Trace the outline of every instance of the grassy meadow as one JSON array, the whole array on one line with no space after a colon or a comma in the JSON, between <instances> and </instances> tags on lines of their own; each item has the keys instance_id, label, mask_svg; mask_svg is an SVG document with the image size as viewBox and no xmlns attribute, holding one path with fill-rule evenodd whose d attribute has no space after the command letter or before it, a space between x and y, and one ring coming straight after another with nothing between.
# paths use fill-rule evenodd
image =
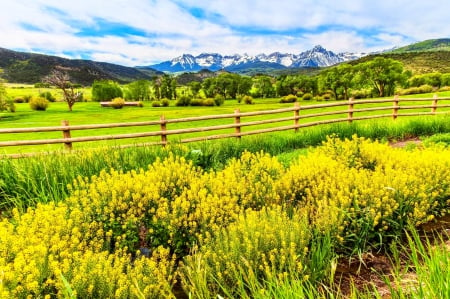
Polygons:
<instances>
[{"instance_id":1,"label":"grassy meadow","mask_svg":"<svg viewBox=\"0 0 450 299\"><path fill-rule=\"evenodd\" d=\"M152 107L150 102L144 102L144 107L125 107L121 109L115 109L102 107L96 102L82 102L76 103L72 112L69 111L65 102L52 102L46 111L32 111L27 103L16 104L16 113L0 113L0 128L21 128L55 126L59 126L62 120L67 120L72 125L154 121L159 120L162 115L167 119L172 119L219 114L232 114L237 108L242 112L269 110L292 107L291 103L285 104L279 103L279 98L270 98L266 99L255 99L253 104L249 105L232 100L226 100L223 106L216 107L176 107L173 100L169 107ZM160 130L159 125L128 128L118 128L72 131L72 137L111 135L155 131ZM160 141L159 137L147 137L145 138L83 143L74 144L74 148L88 148L98 146L129 144ZM62 137L60 132L40 133L0 134L0 141L26 140L58 138ZM167 130L197 127L203 127L233 123L233 119L215 119L185 123L167 124ZM61 149L64 145L58 145L9 147L0 148L0 153L21 153ZM169 141L176 142L181 139L208 135L233 133L234 129L224 129L211 132L207 131L173 136L168 136ZM249 117L241 118L241 122L247 122L267 119L293 116L293 112L280 114ZM347 118L347 112L341 114L301 119L299 123L305 123L335 118ZM292 121L241 128L242 132L279 126L292 125ZM302 115L342 110L346 110L347 106L339 107L320 108L308 110L299 114ZM354 117L378 114L392 114L392 109L384 111L354 112ZM367 108L383 106L390 107L390 103L383 104L369 104L355 105L355 109ZM32 89L36 93L37 88L28 87L21 89L8 89L16 92L31 93ZM323 101L304 101L299 104L303 106L328 103ZM408 102L408 105L427 105L432 103L422 102ZM430 97L434 94L424 94L401 98ZM441 97L450 96L450 91L437 93ZM429 112L429 108L415 109L414 112ZM440 104L449 104L450 100L440 101ZM412 112L400 110L399 113Z\"/></svg>"},{"instance_id":2,"label":"grassy meadow","mask_svg":"<svg viewBox=\"0 0 450 299\"><path fill-rule=\"evenodd\" d=\"M174 143L164 147L146 146L121 149L110 146L131 140L74 145L75 151L64 152L61 145L51 147L3 148L2 153L41 151L39 155L17 159L0 157L0 298L332 298L449 298L450 282L448 220L450 209L450 114L442 115L347 122L303 128L297 133L291 131L187 144ZM104 108L93 102L76 103L71 113L63 102L51 103L47 111L32 111L26 103L18 104L16 113L0 113L0 128L56 126L66 119L71 125L158 120L161 114L167 119L206 115L233 113L235 109L245 112L292 107L275 99L255 99L254 104L248 105L230 99L219 107L153 107L145 102L144 107ZM59 133L26 134L0 134L0 141L42 138L60 138ZM129 133L131 128L73 132L72 136ZM394 148L388 143L420 136L421 144L412 143L402 148ZM227 123L231 119L198 122L195 127ZM363 267L370 282L376 277L379 283L363 282ZM301 122L333 118L337 116L324 116ZM431 234L424 236L425 227L435 228ZM168 129L181 128L179 124L169 124ZM343 270L350 265L357 265L352 271ZM150 129L138 126L133 132ZM439 96L450 96L450 92L441 92ZM325 103L311 101L300 105ZM415 97L433 97L432 93Z\"/></svg>"}]
</instances>

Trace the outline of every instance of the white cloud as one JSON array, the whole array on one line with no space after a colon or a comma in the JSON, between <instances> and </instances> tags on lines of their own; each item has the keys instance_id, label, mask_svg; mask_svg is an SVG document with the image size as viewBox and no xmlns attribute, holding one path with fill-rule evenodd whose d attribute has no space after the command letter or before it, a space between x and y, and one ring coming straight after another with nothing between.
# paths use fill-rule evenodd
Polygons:
<instances>
[{"instance_id":1,"label":"white cloud","mask_svg":"<svg viewBox=\"0 0 450 299\"><path fill-rule=\"evenodd\" d=\"M0 13L0 47L27 50L39 49L48 53L73 53L77 57L81 57L82 53L91 53L92 59L128 65L145 65L167 60L185 53L218 52L224 54L247 53L251 55L276 51L298 53L319 44L334 52L349 51L373 51L431 38L450 37L450 25L447 14L450 7L448 0L423 1L419 0L377 0L349 0L345 1L323 0L290 0L268 1L246 0L114 0L105 1L95 0L3 0ZM99 29L98 19L130 27L145 33L141 36L112 36L111 32L103 36L78 36L79 27ZM192 15L186 7L201 8L206 18L199 18ZM25 29L24 24L39 30Z\"/></svg>"}]
</instances>

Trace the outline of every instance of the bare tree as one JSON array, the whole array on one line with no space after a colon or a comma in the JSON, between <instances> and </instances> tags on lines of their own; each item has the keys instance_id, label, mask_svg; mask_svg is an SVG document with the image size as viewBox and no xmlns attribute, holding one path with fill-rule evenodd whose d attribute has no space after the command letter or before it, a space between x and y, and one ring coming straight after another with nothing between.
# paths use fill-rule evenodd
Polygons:
<instances>
[{"instance_id":1,"label":"bare tree","mask_svg":"<svg viewBox=\"0 0 450 299\"><path fill-rule=\"evenodd\" d=\"M72 106L78 101L82 99L82 93L74 90L74 85L70 81L70 76L66 73L67 68L57 67L46 77L45 77L43 81L57 87L62 90L64 99L67 103L70 111L72 111Z\"/></svg>"}]
</instances>

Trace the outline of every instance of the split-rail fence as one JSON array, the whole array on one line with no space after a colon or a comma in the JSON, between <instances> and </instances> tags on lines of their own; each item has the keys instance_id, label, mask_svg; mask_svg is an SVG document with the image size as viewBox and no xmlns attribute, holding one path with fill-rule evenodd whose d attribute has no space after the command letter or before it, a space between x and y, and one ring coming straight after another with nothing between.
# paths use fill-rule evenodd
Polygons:
<instances>
[{"instance_id":1,"label":"split-rail fence","mask_svg":"<svg viewBox=\"0 0 450 299\"><path fill-rule=\"evenodd\" d=\"M145 137L156 137L158 141L120 145L120 147L127 147L141 145L159 145L164 146L170 143L169 136L177 135L182 136L175 142L185 143L224 138L239 138L243 136L281 131L293 130L297 133L301 128L340 122L351 122L361 120L390 117L395 120L399 117L445 114L450 114L450 97L438 97L436 95L432 98L400 98L396 96L392 98L355 100L342 101L310 105L300 105L297 101L293 107L271 110L248 112L241 113L239 109L233 113L173 119L166 119L163 114L158 120L138 122L80 125L72 125L67 121L63 120L60 126L27 128L10 128L0 129L0 134L13 134L43 132L62 132L61 138L29 140L0 141L0 148L13 146L20 147L34 145L63 144L65 149L71 150L74 143L102 141L133 138L134 140ZM82 130L143 127L149 127L149 131L141 132L127 133L92 136L72 137L72 132ZM219 119L230 119L230 123L208 126L195 126L195 122ZM183 135L209 131L221 131L221 133L183 138ZM244 118L264 116L265 115L275 115L275 118L261 119L244 122ZM170 129L170 125L181 123L189 124L187 128ZM18 157L33 155L33 153L9 154L5 156ZM280 126L261 128L261 125L276 124L281 124ZM320 117L339 115L342 117L321 119ZM374 114L373 111L384 111L386 113ZM362 104L366 107L356 108ZM370 106L366 104L376 104L376 106ZM307 113L311 110L315 110L311 113ZM389 105L382 105L389 102ZM285 125L288 121L291 124ZM224 133L224 129L229 131Z\"/></svg>"}]
</instances>

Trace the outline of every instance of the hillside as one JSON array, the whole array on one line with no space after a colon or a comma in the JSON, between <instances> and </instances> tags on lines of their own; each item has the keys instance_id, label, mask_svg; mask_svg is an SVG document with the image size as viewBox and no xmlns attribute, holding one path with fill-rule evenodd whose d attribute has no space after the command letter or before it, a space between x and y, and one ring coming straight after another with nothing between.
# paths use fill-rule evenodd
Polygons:
<instances>
[{"instance_id":1,"label":"hillside","mask_svg":"<svg viewBox=\"0 0 450 299\"><path fill-rule=\"evenodd\" d=\"M366 56L354 61L349 63L354 65L363 62L371 60L374 58L379 56L387 58L391 58L402 62L406 70L410 70L414 74L421 74L433 72L450 73L450 51L425 51L421 52L408 52L400 53L392 52Z\"/></svg>"},{"instance_id":2,"label":"hillside","mask_svg":"<svg viewBox=\"0 0 450 299\"><path fill-rule=\"evenodd\" d=\"M0 75L1 78L9 82L20 83L34 83L41 82L44 77L56 66L63 66L71 69L70 74L73 82L85 85L90 85L94 80L105 79L110 79L122 83L129 82L140 79L150 79L161 72L147 68L144 72L135 68L122 66L109 63L85 60L69 59L53 56L39 54L19 52L6 49L0 47L0 67L3 71Z\"/></svg>"},{"instance_id":3,"label":"hillside","mask_svg":"<svg viewBox=\"0 0 450 299\"><path fill-rule=\"evenodd\" d=\"M427 40L402 47L396 49L391 52L395 53L415 52L438 51L450 51L450 38L443 38L441 39L433 39Z\"/></svg>"}]
</instances>

